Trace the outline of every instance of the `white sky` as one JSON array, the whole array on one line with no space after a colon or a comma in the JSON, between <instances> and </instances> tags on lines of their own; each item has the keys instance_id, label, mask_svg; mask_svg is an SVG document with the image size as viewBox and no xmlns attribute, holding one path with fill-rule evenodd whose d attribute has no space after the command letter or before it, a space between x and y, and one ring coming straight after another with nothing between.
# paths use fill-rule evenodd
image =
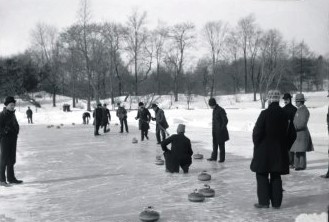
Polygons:
<instances>
[{"instance_id":1,"label":"white sky","mask_svg":"<svg viewBox=\"0 0 329 222\"><path fill-rule=\"evenodd\" d=\"M113 21L125 23L133 8L138 8L139 11L147 11L148 15L148 23L150 28L154 27L160 19L170 25L182 22L189 21L195 23L199 30L207 21L220 20L228 22L234 27L240 18L248 15L254 13L258 24L264 29L277 28L283 33L285 40L289 41L294 39L298 41L304 40L310 47L314 51L319 54L325 54L329 53L329 0L91 0L91 8L94 21ZM30 31L35 27L36 23L41 22L56 26L60 29L67 27L75 22L77 17L77 11L79 7L79 0L0 0L0 56L4 56L24 51L29 46L30 36Z\"/></svg>"}]
</instances>

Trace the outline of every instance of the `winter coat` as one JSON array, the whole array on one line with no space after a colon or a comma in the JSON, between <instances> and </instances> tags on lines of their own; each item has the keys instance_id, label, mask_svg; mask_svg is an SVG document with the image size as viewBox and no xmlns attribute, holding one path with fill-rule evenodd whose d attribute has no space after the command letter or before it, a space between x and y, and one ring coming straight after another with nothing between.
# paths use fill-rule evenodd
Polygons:
<instances>
[{"instance_id":1,"label":"winter coat","mask_svg":"<svg viewBox=\"0 0 329 222\"><path fill-rule=\"evenodd\" d=\"M109 109L106 108L102 108L102 126L106 126L111 120L111 117Z\"/></svg>"},{"instance_id":2,"label":"winter coat","mask_svg":"<svg viewBox=\"0 0 329 222\"><path fill-rule=\"evenodd\" d=\"M165 152L170 152L172 157L175 161L175 162L180 163L191 164L192 160L191 157L193 153L190 140L182 133L178 133L180 134L175 134L162 141L161 144L162 150ZM171 143L172 144L171 146L171 150L167 149L167 145Z\"/></svg>"},{"instance_id":3,"label":"winter coat","mask_svg":"<svg viewBox=\"0 0 329 222\"><path fill-rule=\"evenodd\" d=\"M90 118L90 113L89 112L85 112L84 114L83 112L83 118Z\"/></svg>"},{"instance_id":4,"label":"winter coat","mask_svg":"<svg viewBox=\"0 0 329 222\"><path fill-rule=\"evenodd\" d=\"M4 108L2 112L0 114L0 162L6 165L11 164L13 164L12 165L16 163L16 154L17 138L19 131L19 125L16 118L15 113L15 111L10 111L5 108Z\"/></svg>"},{"instance_id":5,"label":"winter coat","mask_svg":"<svg viewBox=\"0 0 329 222\"><path fill-rule=\"evenodd\" d=\"M33 113L31 109L28 109L26 112L27 117L30 118L31 118Z\"/></svg>"},{"instance_id":6,"label":"winter coat","mask_svg":"<svg viewBox=\"0 0 329 222\"><path fill-rule=\"evenodd\" d=\"M278 102L272 102L267 109L262 111L259 116L254 127L252 137L254 145L254 151L252 161L250 167L253 172L260 173L272 173L289 174L289 155L288 157L289 144L292 144L295 138L294 136L295 134L290 132L288 117L282 108L280 107Z\"/></svg>"},{"instance_id":7,"label":"winter coat","mask_svg":"<svg viewBox=\"0 0 329 222\"><path fill-rule=\"evenodd\" d=\"M93 112L94 124L99 125L101 125L102 124L103 108L99 107L97 107Z\"/></svg>"},{"instance_id":8,"label":"winter coat","mask_svg":"<svg viewBox=\"0 0 329 222\"><path fill-rule=\"evenodd\" d=\"M156 128L160 127L158 126L159 124L162 128L166 129L170 126L168 124L163 110L157 107L155 111L156 127Z\"/></svg>"},{"instance_id":9,"label":"winter coat","mask_svg":"<svg viewBox=\"0 0 329 222\"><path fill-rule=\"evenodd\" d=\"M119 107L116 113L116 114L119 119L122 119L127 118L127 112L125 108L123 107Z\"/></svg>"},{"instance_id":10,"label":"winter coat","mask_svg":"<svg viewBox=\"0 0 329 222\"><path fill-rule=\"evenodd\" d=\"M286 105L283 108L283 109L286 113L290 121L293 122L295 114L297 110L297 108L293 105L290 103Z\"/></svg>"},{"instance_id":11,"label":"winter coat","mask_svg":"<svg viewBox=\"0 0 329 222\"><path fill-rule=\"evenodd\" d=\"M148 109L146 108L142 108L144 109L139 109L137 114L136 119L139 119L139 129L145 131L149 129L149 123L151 119L151 115Z\"/></svg>"},{"instance_id":12,"label":"winter coat","mask_svg":"<svg viewBox=\"0 0 329 222\"><path fill-rule=\"evenodd\" d=\"M314 150L312 141L310 133L307 126L310 114L306 106L304 105L303 105L298 108L293 121L297 133L297 137L291 148L290 152L305 152L312 151Z\"/></svg>"},{"instance_id":13,"label":"winter coat","mask_svg":"<svg viewBox=\"0 0 329 222\"><path fill-rule=\"evenodd\" d=\"M212 119L212 133L214 138L216 138L218 144L221 144L229 140L229 136L227 128L228 121L226 113L224 109L217 104L213 110Z\"/></svg>"}]
</instances>

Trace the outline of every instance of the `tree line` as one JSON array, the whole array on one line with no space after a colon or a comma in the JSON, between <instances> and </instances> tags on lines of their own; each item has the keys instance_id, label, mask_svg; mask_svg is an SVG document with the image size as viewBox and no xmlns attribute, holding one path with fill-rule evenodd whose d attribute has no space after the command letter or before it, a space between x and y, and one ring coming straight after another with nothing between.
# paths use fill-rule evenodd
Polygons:
<instances>
[{"instance_id":1,"label":"tree line","mask_svg":"<svg viewBox=\"0 0 329 222\"><path fill-rule=\"evenodd\" d=\"M31 92L43 90L53 94L53 106L56 106L56 95L61 94L73 97L73 108L78 98L87 99L87 110L91 109L91 100L110 98L113 105L116 96L141 95L153 94L157 95L172 94L177 102L179 93L185 94L189 99L193 93L210 97L220 94L253 93L256 102L256 94L260 95L262 106L265 107L266 93L271 89L279 89L284 92L312 90L322 90L324 86L324 81L329 75L329 59L313 53L305 42L285 41L281 33L276 29L263 30L259 27L254 16L249 15L240 19L235 27L230 27L226 22L221 20L207 22L199 31L193 23L187 22L171 25L160 23L152 30L148 29L146 21L148 13L135 10L129 15L125 24L110 22L97 23L92 21L92 15L88 0L81 0L76 23L60 31L54 26L39 22L31 32L31 47L21 54L0 59L0 96L13 95L21 95Z\"/></svg>"}]
</instances>

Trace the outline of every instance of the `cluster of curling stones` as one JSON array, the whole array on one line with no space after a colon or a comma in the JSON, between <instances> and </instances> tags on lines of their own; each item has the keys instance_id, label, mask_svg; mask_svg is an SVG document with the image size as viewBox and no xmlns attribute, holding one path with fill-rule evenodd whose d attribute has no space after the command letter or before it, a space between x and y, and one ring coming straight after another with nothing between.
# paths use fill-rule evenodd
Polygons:
<instances>
[{"instance_id":1,"label":"cluster of curling stones","mask_svg":"<svg viewBox=\"0 0 329 222\"><path fill-rule=\"evenodd\" d=\"M157 211L156 212L152 206L149 206L145 208L139 215L139 219L144 222L154 222L159 220L160 216L160 215Z\"/></svg>"},{"instance_id":2,"label":"cluster of curling stones","mask_svg":"<svg viewBox=\"0 0 329 222\"><path fill-rule=\"evenodd\" d=\"M199 189L195 189L193 193L188 194L188 197L189 201L194 202L202 202L206 199L204 198L214 197L215 193L214 189L210 188L210 186L206 184L205 183L204 188L197 190Z\"/></svg>"},{"instance_id":3,"label":"cluster of curling stones","mask_svg":"<svg viewBox=\"0 0 329 222\"><path fill-rule=\"evenodd\" d=\"M59 125L55 127L58 129L59 129L65 125L62 123ZM52 128L56 126L53 125L47 125L47 128ZM72 125L74 126L75 124L73 121Z\"/></svg>"}]
</instances>

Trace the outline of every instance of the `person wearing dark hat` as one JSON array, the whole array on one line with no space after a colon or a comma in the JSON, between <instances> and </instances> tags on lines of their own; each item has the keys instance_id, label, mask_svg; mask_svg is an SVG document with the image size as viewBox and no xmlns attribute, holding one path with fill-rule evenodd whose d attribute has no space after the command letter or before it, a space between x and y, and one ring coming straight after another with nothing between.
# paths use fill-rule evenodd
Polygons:
<instances>
[{"instance_id":1,"label":"person wearing dark hat","mask_svg":"<svg viewBox=\"0 0 329 222\"><path fill-rule=\"evenodd\" d=\"M282 99L284 100L285 107L284 105L283 109L286 113L288 116L290 122L289 127L294 129L290 129L295 131L293 122L295 114L297 110L297 109L294 105L293 106L291 101L292 97L290 94L291 93L285 93ZM289 164L291 168L294 168L294 152L291 152L289 149Z\"/></svg>"},{"instance_id":2,"label":"person wearing dark hat","mask_svg":"<svg viewBox=\"0 0 329 222\"><path fill-rule=\"evenodd\" d=\"M314 149L311 136L307 125L310 115L309 111L305 105L305 101L304 94L297 94L295 97L296 107L297 105L297 111L294 117L294 121L293 122L296 130L297 136L296 140L295 141L292 146L290 151L295 153L294 160L294 166L296 171L301 170L305 170L307 166L306 153L307 152L313 151Z\"/></svg>"},{"instance_id":3,"label":"person wearing dark hat","mask_svg":"<svg viewBox=\"0 0 329 222\"><path fill-rule=\"evenodd\" d=\"M28 124L33 124L33 122L32 118L33 112L28 105L28 108L26 112L27 117L28 121Z\"/></svg>"},{"instance_id":4,"label":"person wearing dark hat","mask_svg":"<svg viewBox=\"0 0 329 222\"><path fill-rule=\"evenodd\" d=\"M123 126L125 126L125 129L128 134L127 114L127 112L125 108L123 107L125 106L121 106L120 103L117 103L118 108L116 114L119 119L120 123L120 133L123 133Z\"/></svg>"},{"instance_id":5,"label":"person wearing dark hat","mask_svg":"<svg viewBox=\"0 0 329 222\"><path fill-rule=\"evenodd\" d=\"M326 174L320 176L323 178L329 179L329 160L328 162L328 169ZM329 135L329 105L328 107L328 111L326 121L327 123L328 133ZM328 148L328 156L329 154L329 146Z\"/></svg>"},{"instance_id":6,"label":"person wearing dark hat","mask_svg":"<svg viewBox=\"0 0 329 222\"><path fill-rule=\"evenodd\" d=\"M280 92L277 90L270 90L268 93L268 108L262 111L261 112L255 124L252 135L253 144L254 144L253 156L250 167L251 171L256 172L258 203L253 205L257 208L269 208L270 202L273 208L280 208L283 196L282 193L282 184L281 175L289 174L289 157L288 153L289 147L294 141L296 134L289 132L289 120L287 115L283 109L279 106L280 96Z\"/></svg>"},{"instance_id":7,"label":"person wearing dark hat","mask_svg":"<svg viewBox=\"0 0 329 222\"><path fill-rule=\"evenodd\" d=\"M144 135L147 140L149 139L148 136L149 123L151 119L151 115L148 109L146 108L145 107L143 102L139 102L138 107L139 105L138 113L137 111L137 115L135 118L136 120L139 119L139 128L141 131L141 141L145 140L144 139Z\"/></svg>"},{"instance_id":8,"label":"person wearing dark hat","mask_svg":"<svg viewBox=\"0 0 329 222\"><path fill-rule=\"evenodd\" d=\"M209 106L213 109L212 118L212 128L213 146L213 150L210 158L206 159L209 161L217 161L218 151L218 146L220 151L219 158L219 162L224 162L225 160L225 142L229 140L229 136L227 128L228 120L225 110L217 104L215 98L210 98L208 102Z\"/></svg>"},{"instance_id":9,"label":"person wearing dark hat","mask_svg":"<svg viewBox=\"0 0 329 222\"><path fill-rule=\"evenodd\" d=\"M108 130L107 128L107 124L108 126L111 120L111 117L109 109L107 109L107 104L104 103L103 105L102 114L102 126L104 130L104 133L110 132L110 127Z\"/></svg>"},{"instance_id":10,"label":"person wearing dark hat","mask_svg":"<svg viewBox=\"0 0 329 222\"><path fill-rule=\"evenodd\" d=\"M151 106L155 113L155 117L151 119L154 121L156 121L156 134L157 144L161 144L161 139L160 135L161 133L162 139L162 140L166 139L166 130L169 126L168 124L163 110L158 107L154 102Z\"/></svg>"},{"instance_id":11,"label":"person wearing dark hat","mask_svg":"<svg viewBox=\"0 0 329 222\"><path fill-rule=\"evenodd\" d=\"M95 127L94 130L94 134L95 136L99 136L100 135L99 133L99 129L102 124L102 119L103 113L102 104L100 103L98 103L97 106L93 112L94 123Z\"/></svg>"},{"instance_id":12,"label":"person wearing dark hat","mask_svg":"<svg viewBox=\"0 0 329 222\"><path fill-rule=\"evenodd\" d=\"M166 169L168 172L175 173L179 173L179 168L181 167L184 173L188 173L190 165L192 164L192 160L191 156L193 155L193 151L191 145L190 139L188 138L184 135L185 131L185 125L181 124L179 124L177 128L177 134L175 134L162 141L161 144L162 149L164 152L165 161L166 165ZM168 149L166 145L171 144L171 149Z\"/></svg>"},{"instance_id":13,"label":"person wearing dark hat","mask_svg":"<svg viewBox=\"0 0 329 222\"><path fill-rule=\"evenodd\" d=\"M4 103L5 106L0 114L0 186L9 186L8 182L9 183L14 184L19 184L23 182L22 180L18 180L15 175L14 170L14 166L16 162L16 156L17 140L19 132L19 125L16 118L15 114L15 110L16 100L13 98L15 97L7 96ZM6 172L7 174L7 181L6 178Z\"/></svg>"}]
</instances>

